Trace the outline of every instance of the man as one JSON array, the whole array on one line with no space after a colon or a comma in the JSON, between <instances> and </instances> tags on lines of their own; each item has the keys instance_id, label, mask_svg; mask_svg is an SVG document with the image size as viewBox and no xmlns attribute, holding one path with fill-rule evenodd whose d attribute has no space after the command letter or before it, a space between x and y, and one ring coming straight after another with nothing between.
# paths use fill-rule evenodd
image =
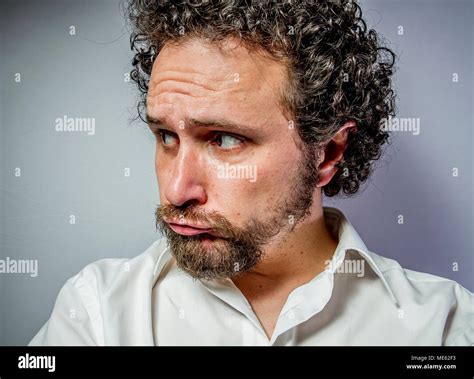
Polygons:
<instances>
[{"instance_id":1,"label":"man","mask_svg":"<svg viewBox=\"0 0 474 379\"><path fill-rule=\"evenodd\" d=\"M164 236L133 260L107 259L92 263L66 282L58 297L52 315L29 345L469 345L474 339L472 325L473 295L454 281L401 268L397 262L370 252L341 210L322 206L322 195L354 194L369 176L372 162L379 158L389 134L379 125L395 111L391 79L394 54L380 44L376 32L367 30L358 5L350 1L320 0L284 2L260 1L252 2L234 1L202 2L132 1L128 9L133 25L132 46L136 52L132 74L143 95L140 109L156 138L156 172L161 202L156 211L156 225Z\"/></svg>"}]
</instances>

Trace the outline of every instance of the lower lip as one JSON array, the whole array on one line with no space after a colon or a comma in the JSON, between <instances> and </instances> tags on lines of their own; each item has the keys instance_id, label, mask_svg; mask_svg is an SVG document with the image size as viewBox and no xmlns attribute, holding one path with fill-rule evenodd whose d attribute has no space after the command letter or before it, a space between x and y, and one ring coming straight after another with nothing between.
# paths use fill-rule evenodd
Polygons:
<instances>
[{"instance_id":1,"label":"lower lip","mask_svg":"<svg viewBox=\"0 0 474 379\"><path fill-rule=\"evenodd\" d=\"M176 224L172 224L170 223L169 225L173 231L174 231L179 234L190 236L201 234L208 233L212 230L210 229L200 229L182 225Z\"/></svg>"}]
</instances>

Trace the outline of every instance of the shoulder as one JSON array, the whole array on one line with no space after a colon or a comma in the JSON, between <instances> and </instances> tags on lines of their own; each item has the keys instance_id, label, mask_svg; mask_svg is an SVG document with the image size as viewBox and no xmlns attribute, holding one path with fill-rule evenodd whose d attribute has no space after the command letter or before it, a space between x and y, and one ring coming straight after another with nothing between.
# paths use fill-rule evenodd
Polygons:
<instances>
[{"instance_id":1,"label":"shoulder","mask_svg":"<svg viewBox=\"0 0 474 379\"><path fill-rule=\"evenodd\" d=\"M130 300L151 290L161 267L166 263L168 257L166 240L162 237L150 245L145 251L133 258L111 258L103 259L90 263L76 274L67 280L61 289L56 300L56 306L63 304L74 304L82 306L92 318L100 318L100 312L107 308L119 309Z\"/></svg>"},{"instance_id":2,"label":"shoulder","mask_svg":"<svg viewBox=\"0 0 474 379\"><path fill-rule=\"evenodd\" d=\"M120 282L125 281L129 282L135 278L144 280L145 279L153 280L161 259L165 258L165 254L167 249L166 241L163 237L154 242L142 253L132 258L108 258L95 261L87 265L75 275L67 280L76 287L91 286L101 289L109 289L120 284Z\"/></svg>"},{"instance_id":3,"label":"shoulder","mask_svg":"<svg viewBox=\"0 0 474 379\"><path fill-rule=\"evenodd\" d=\"M102 259L89 264L65 282L58 294L50 317L29 344L30 346L43 345L91 345L120 344L122 338L120 325L112 324L119 314L122 319L135 319L136 314L147 314L149 304L140 300L147 297L147 291L150 292L161 265L166 262L166 240L158 239L141 254L131 259L114 258ZM131 308L130 303L134 302Z\"/></svg>"},{"instance_id":4,"label":"shoulder","mask_svg":"<svg viewBox=\"0 0 474 379\"><path fill-rule=\"evenodd\" d=\"M454 280L427 273L404 268L395 260L370 252L370 257L377 267L397 301L401 309L407 316L419 320L436 320L444 323L443 340L446 345L470 345L474 343L474 327L472 321L474 317L474 296L472 292Z\"/></svg>"},{"instance_id":5,"label":"shoulder","mask_svg":"<svg viewBox=\"0 0 474 379\"><path fill-rule=\"evenodd\" d=\"M470 291L462 286L454 280L424 272L408 269L401 266L397 261L369 251L370 256L373 260L389 284L396 291L402 291L401 293L413 291L417 292L422 296L426 296L441 290L443 293L455 295L462 294L473 297L473 295Z\"/></svg>"}]
</instances>

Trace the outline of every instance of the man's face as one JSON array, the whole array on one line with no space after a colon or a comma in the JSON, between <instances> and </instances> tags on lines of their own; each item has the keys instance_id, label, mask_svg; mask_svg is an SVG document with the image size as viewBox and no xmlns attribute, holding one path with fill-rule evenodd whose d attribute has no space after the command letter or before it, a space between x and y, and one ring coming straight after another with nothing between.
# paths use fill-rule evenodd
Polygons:
<instances>
[{"instance_id":1,"label":"man's face","mask_svg":"<svg viewBox=\"0 0 474 379\"><path fill-rule=\"evenodd\" d=\"M284 238L309 211L317 181L316 152L303 149L293 123L285 117L280 101L286 83L285 66L281 63L251 54L242 46L236 47L230 39L226 44L226 53L195 38L180 46L167 45L162 49L153 66L147 101L147 114L150 119L150 127L157 134L156 157L155 164L161 204L156 211L157 226L168 239L171 251L180 267L194 277L210 279L231 277L250 270L260 262L269 246L279 238ZM206 230L191 229L185 225L193 225Z\"/></svg>"}]
</instances>

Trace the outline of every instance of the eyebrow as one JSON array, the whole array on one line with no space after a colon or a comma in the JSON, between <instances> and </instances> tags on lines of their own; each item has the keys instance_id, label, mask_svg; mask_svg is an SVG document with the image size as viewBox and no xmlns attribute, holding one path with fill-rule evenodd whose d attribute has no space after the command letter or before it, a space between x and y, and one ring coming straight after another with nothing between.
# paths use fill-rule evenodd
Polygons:
<instances>
[{"instance_id":1,"label":"eyebrow","mask_svg":"<svg viewBox=\"0 0 474 379\"><path fill-rule=\"evenodd\" d=\"M213 119L200 120L193 118L189 118L191 119L186 119L185 124L192 127L218 128L220 128L237 132L247 133L248 132L254 132L255 128L245 125L240 124L227 120L211 120ZM147 114L146 119L149 126L153 126L158 127L166 125L163 121L159 119Z\"/></svg>"}]
</instances>

